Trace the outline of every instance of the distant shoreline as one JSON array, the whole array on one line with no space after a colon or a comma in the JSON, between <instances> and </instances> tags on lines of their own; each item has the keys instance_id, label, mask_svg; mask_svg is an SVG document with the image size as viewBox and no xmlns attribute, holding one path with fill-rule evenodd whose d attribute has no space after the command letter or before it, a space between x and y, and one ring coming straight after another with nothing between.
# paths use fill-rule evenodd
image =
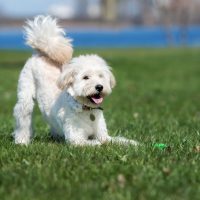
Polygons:
<instances>
[{"instance_id":1,"label":"distant shoreline","mask_svg":"<svg viewBox=\"0 0 200 200\"><path fill-rule=\"evenodd\" d=\"M59 19L59 24L63 27L83 27L87 28L88 27L99 27L106 28L110 27L115 28L121 28L126 27L135 26L131 21L121 22L115 21L117 22L107 22L100 20L73 20L69 19L63 20L64 19ZM17 19L9 18L4 18L0 17L0 27L20 27L24 26L27 19L30 19L34 17L26 18L21 18Z\"/></svg>"},{"instance_id":2,"label":"distant shoreline","mask_svg":"<svg viewBox=\"0 0 200 200\"><path fill-rule=\"evenodd\" d=\"M187 47L200 47L200 26L190 26L185 29L182 27L173 27L169 30L164 27L160 26L148 27L149 26L137 27L115 28L109 27L110 28L90 27L86 28L82 24L82 28L81 26L75 28L71 27L66 29L68 36L73 39L73 44L75 47L94 48L129 48L152 47L162 48L165 47L178 47L182 46ZM24 44L24 36L22 31L22 27L0 28L0 49L28 49Z\"/></svg>"}]
</instances>

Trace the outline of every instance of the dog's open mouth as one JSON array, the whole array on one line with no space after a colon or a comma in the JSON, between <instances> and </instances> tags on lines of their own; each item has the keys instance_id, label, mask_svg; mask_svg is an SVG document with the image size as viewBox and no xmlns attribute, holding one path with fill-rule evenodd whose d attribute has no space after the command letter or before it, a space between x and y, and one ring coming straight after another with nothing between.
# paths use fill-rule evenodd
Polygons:
<instances>
[{"instance_id":1,"label":"dog's open mouth","mask_svg":"<svg viewBox=\"0 0 200 200\"><path fill-rule=\"evenodd\" d=\"M103 101L103 96L102 98L101 94L97 94L89 96L88 95L88 99L93 103L98 105L102 103Z\"/></svg>"}]
</instances>

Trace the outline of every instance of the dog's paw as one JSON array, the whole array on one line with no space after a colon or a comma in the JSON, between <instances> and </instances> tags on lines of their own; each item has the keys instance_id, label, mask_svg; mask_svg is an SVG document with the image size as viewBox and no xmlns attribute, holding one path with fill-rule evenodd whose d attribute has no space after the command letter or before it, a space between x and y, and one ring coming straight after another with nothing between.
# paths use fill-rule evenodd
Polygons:
<instances>
[{"instance_id":1,"label":"dog's paw","mask_svg":"<svg viewBox=\"0 0 200 200\"><path fill-rule=\"evenodd\" d=\"M102 145L101 142L95 139L91 139L93 140L66 140L66 142L72 145L77 146L98 146Z\"/></svg>"},{"instance_id":2,"label":"dog's paw","mask_svg":"<svg viewBox=\"0 0 200 200\"><path fill-rule=\"evenodd\" d=\"M102 144L107 144L111 142L112 140L113 139L109 136L104 136L106 137L98 137L98 141Z\"/></svg>"},{"instance_id":3,"label":"dog's paw","mask_svg":"<svg viewBox=\"0 0 200 200\"><path fill-rule=\"evenodd\" d=\"M20 137L15 135L15 139L14 137L15 144L23 145L27 145L26 146L30 143L30 138L25 137L21 137L20 135Z\"/></svg>"},{"instance_id":4,"label":"dog's paw","mask_svg":"<svg viewBox=\"0 0 200 200\"><path fill-rule=\"evenodd\" d=\"M124 137L116 136L118 137L112 137L111 142L116 143L122 145L131 145L138 146L139 144L137 141L131 140Z\"/></svg>"},{"instance_id":5,"label":"dog's paw","mask_svg":"<svg viewBox=\"0 0 200 200\"><path fill-rule=\"evenodd\" d=\"M128 140L129 144L136 146L140 145L140 143L134 140L129 140L129 142Z\"/></svg>"}]
</instances>

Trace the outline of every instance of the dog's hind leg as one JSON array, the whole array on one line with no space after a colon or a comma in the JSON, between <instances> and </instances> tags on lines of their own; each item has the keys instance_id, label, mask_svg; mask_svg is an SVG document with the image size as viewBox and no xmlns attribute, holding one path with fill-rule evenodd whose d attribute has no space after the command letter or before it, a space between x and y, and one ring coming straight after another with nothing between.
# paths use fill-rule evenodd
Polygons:
<instances>
[{"instance_id":1,"label":"dog's hind leg","mask_svg":"<svg viewBox=\"0 0 200 200\"><path fill-rule=\"evenodd\" d=\"M35 91L34 82L32 74L31 66L27 63L21 73L20 76L18 84L18 100L15 106L14 111L14 115L16 122L16 126L13 134L14 134L15 143L18 144L29 144L32 136L32 114L34 106Z\"/></svg>"}]
</instances>

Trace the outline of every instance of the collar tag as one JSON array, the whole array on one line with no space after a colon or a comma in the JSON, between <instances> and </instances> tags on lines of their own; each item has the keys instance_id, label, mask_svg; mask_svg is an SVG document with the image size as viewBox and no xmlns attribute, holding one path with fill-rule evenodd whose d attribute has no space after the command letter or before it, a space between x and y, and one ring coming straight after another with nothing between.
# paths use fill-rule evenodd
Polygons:
<instances>
[{"instance_id":1,"label":"collar tag","mask_svg":"<svg viewBox=\"0 0 200 200\"><path fill-rule=\"evenodd\" d=\"M95 115L94 114L90 114L90 119L91 121L95 121Z\"/></svg>"}]
</instances>

